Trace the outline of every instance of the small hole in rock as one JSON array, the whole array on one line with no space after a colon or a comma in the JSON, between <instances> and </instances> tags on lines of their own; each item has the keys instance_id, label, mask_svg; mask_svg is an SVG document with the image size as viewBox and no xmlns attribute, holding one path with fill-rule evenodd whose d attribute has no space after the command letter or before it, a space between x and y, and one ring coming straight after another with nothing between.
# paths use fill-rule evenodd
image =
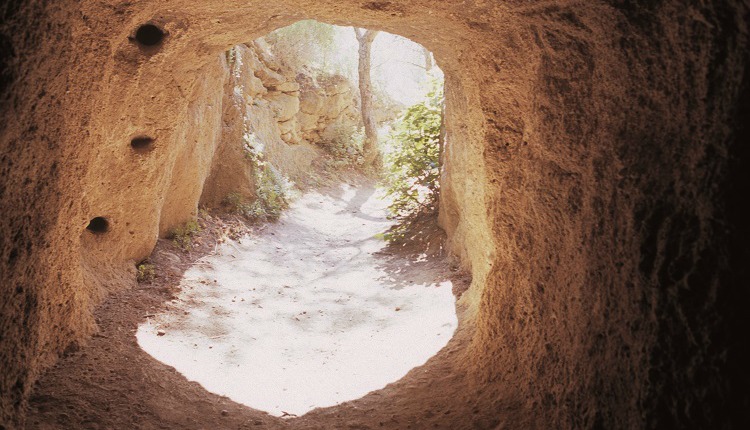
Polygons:
<instances>
[{"instance_id":1,"label":"small hole in rock","mask_svg":"<svg viewBox=\"0 0 750 430\"><path fill-rule=\"evenodd\" d=\"M135 151L140 152L145 152L149 151L153 148L153 144L155 139L149 137L145 137L136 137L131 140L131 146Z\"/></svg>"},{"instance_id":2,"label":"small hole in rock","mask_svg":"<svg viewBox=\"0 0 750 430\"><path fill-rule=\"evenodd\" d=\"M99 234L107 232L109 228L109 223L107 219L103 217L96 217L91 219L86 229L91 232Z\"/></svg>"},{"instance_id":3,"label":"small hole in rock","mask_svg":"<svg viewBox=\"0 0 750 430\"><path fill-rule=\"evenodd\" d=\"M144 46L151 47L155 46L161 43L165 35L164 31L155 25L151 24L144 24L139 27L136 32L135 37L136 41L140 44Z\"/></svg>"}]
</instances>

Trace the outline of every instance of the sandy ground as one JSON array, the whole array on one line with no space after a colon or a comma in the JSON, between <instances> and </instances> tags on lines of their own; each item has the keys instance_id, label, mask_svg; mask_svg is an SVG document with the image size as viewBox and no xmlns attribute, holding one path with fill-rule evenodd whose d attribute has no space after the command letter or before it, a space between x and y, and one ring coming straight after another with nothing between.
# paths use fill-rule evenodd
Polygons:
<instances>
[{"instance_id":1,"label":"sandy ground","mask_svg":"<svg viewBox=\"0 0 750 430\"><path fill-rule=\"evenodd\" d=\"M84 345L70 347L56 365L44 374L33 387L27 415L27 429L433 429L468 429L529 428L522 399L486 391L467 373L465 349L473 333L473 326L461 316L465 311L458 306L459 326L444 348L422 365L410 370L404 377L377 390L388 381L384 378L366 388L375 390L362 397L333 406L316 408L302 416L276 416L209 391L174 368L152 357L139 346L136 333L147 333L166 316L189 312L189 320L201 323L200 314L211 315L211 321L231 321L236 312L217 316L209 303L210 294L198 295L196 291L215 291L217 287L201 283L195 275L208 268L199 259L227 258L233 247L216 246L228 238L251 234L238 246L274 246L273 253L261 258L269 258L285 248L275 236L299 221L322 200L310 200L311 209L301 205L297 217L287 217L281 225L250 227L232 217L203 214L200 221L204 228L190 252L182 252L170 240L160 240L150 259L157 267L155 282L141 284L136 288L115 293L94 311L100 331ZM382 218L364 219L357 226L352 220L369 216L365 203L370 197L367 192L356 194L336 186L322 193L324 204L339 205L335 216L345 216L361 241L348 244L338 251L333 246L320 255L303 254L274 266L273 274L286 273L298 265L319 258L344 268L353 254L368 260L372 272L368 282L387 288L388 305L370 300L361 312L386 312L394 324L417 315L420 309L408 308L425 302L408 300L407 292L419 289L421 300L430 297L431 289L441 290L445 279L452 281L454 298L467 288L471 280L444 257L425 256L423 250L434 249L436 229L428 244L410 240L408 246L391 246L378 250L383 243L373 239L370 228L386 226ZM288 284L297 290L276 287L286 299L263 297L270 305L295 304L280 321L299 334L325 320L314 312L322 309L319 296L313 303L299 301L300 288L316 285L322 290L327 283L296 283ZM354 323L360 317L349 312L340 314L344 329L365 345L366 338ZM216 309L225 312L253 302L246 288L244 295L233 296ZM209 332L213 346L227 348L229 327ZM321 224L304 233L312 237L340 227L337 223ZM416 345L435 331L422 331L403 336ZM176 338L181 331L165 324L163 341ZM185 294L207 301L191 310L191 302L184 300ZM394 368L393 361L367 367L368 371ZM345 310L364 299L355 295L338 309ZM233 336L251 333L254 324L245 324ZM184 335L203 337L206 331L182 329ZM349 298L346 292L330 295L332 300ZM269 387L297 389L298 385L273 384ZM324 265L318 273L303 273L315 279L326 270ZM309 319L301 318L296 312L309 312ZM360 283L349 282L343 286L360 287ZM402 310L395 311L396 302L403 304ZM196 360L195 350L185 356ZM194 286L192 291L183 287L188 283ZM300 321L289 318L291 311Z\"/></svg>"},{"instance_id":2,"label":"sandy ground","mask_svg":"<svg viewBox=\"0 0 750 430\"><path fill-rule=\"evenodd\" d=\"M403 377L410 369L423 364L447 344L457 325L452 283L441 273L425 273L409 281L398 278L381 262L385 245L381 234L394 223L386 219L386 204L372 186L355 187L343 183L335 195L309 192L296 201L277 223L265 227L260 233L223 244L189 268L180 283L181 291L169 309L146 319L135 334L143 350L209 390L243 404L279 416L300 416L317 407L326 407L358 398Z\"/></svg>"}]
</instances>

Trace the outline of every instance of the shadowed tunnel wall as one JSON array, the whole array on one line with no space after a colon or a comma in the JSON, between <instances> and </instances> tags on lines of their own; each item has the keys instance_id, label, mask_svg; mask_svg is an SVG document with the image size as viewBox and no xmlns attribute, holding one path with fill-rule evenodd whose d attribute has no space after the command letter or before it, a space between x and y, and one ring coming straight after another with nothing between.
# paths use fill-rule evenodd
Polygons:
<instances>
[{"instance_id":1,"label":"shadowed tunnel wall","mask_svg":"<svg viewBox=\"0 0 750 430\"><path fill-rule=\"evenodd\" d=\"M13 0L1 7L0 47L1 103L0 159L1 179L0 424L11 428L22 421L24 403L34 381L70 343L83 342L94 328L91 310L107 293L134 285L133 263L149 255L160 233L194 216L221 129L222 88L227 68L219 54L231 46L303 18L380 29L408 37L432 50L446 75L448 143L440 217L455 255L472 271L474 283L463 299L476 332L464 360L477 385L476 397L488 407L509 396L522 401L533 425L572 427L691 427L739 423L748 407L745 336L740 327L747 286L747 216L739 202L748 195L748 86L747 5L742 2L638 1L549 2L545 1L203 1L72 1L46 2ZM138 26L149 21L167 31L161 46L143 47L132 41ZM134 152L130 140L143 135L155 138L153 151ZM95 216L108 219L107 232L93 233L85 228Z\"/></svg>"}]
</instances>

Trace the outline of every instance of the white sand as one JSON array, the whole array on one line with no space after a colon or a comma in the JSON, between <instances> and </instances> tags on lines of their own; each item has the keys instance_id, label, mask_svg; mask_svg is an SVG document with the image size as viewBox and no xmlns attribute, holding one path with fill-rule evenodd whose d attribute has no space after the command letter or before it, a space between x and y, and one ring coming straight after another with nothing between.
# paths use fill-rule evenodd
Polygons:
<instances>
[{"instance_id":1,"label":"white sand","mask_svg":"<svg viewBox=\"0 0 750 430\"><path fill-rule=\"evenodd\" d=\"M277 224L269 225L260 235L220 246L215 254L204 258L187 271L181 282L182 290L175 308L158 315L139 327L137 338L141 347L156 359L174 367L187 378L198 382L208 390L277 416L287 413L301 415L317 407L324 407L355 399L397 380L435 354L448 342L456 327L455 302L449 281L427 274L434 282L411 285L386 269L381 256L372 254L384 248L384 241L373 237L392 225L385 217L385 203L374 196L374 189L344 186L338 199L311 192L299 199ZM157 337L157 329L167 333Z\"/></svg>"}]
</instances>

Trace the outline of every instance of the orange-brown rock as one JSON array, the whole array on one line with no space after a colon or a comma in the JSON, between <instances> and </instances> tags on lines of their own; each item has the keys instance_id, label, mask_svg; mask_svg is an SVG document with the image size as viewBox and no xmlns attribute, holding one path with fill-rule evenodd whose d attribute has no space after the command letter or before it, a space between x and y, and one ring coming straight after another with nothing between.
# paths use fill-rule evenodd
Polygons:
<instances>
[{"instance_id":1,"label":"orange-brown rock","mask_svg":"<svg viewBox=\"0 0 750 430\"><path fill-rule=\"evenodd\" d=\"M476 391L455 393L454 402L474 402L477 411L493 411L498 403L513 398L526 420L511 423L498 415L480 427L557 428L730 428L747 422L748 349L743 316L747 302L748 214L743 201L749 196L748 5L741 1L432 1L420 0L364 1L146 0L137 2L16 0L0 6L0 214L0 426L13 429L22 423L25 400L36 378L72 343L85 342L95 327L90 311L108 292L134 284L133 264L150 253L159 232L192 217L222 134L224 79L223 51L304 17L387 31L413 39L430 49L446 76L446 145L440 220L449 235L450 248L473 274L473 285L462 298L476 332L470 348L458 357L475 380ZM267 88L290 81L277 62L263 51L257 76ZM281 164L291 172L304 167L305 160L273 130ZM164 38L136 40L138 27L149 23L163 30ZM259 128L276 120L265 110L250 116ZM471 420L447 415L446 422L465 423Z\"/></svg>"},{"instance_id":2,"label":"orange-brown rock","mask_svg":"<svg viewBox=\"0 0 750 430\"><path fill-rule=\"evenodd\" d=\"M216 151L211 163L210 173L203 186L200 201L201 205L212 208L220 207L230 195L235 195L243 200L249 202L256 198L256 187L254 171L255 167L247 157L245 145L245 136L247 132L247 102L246 97L258 97L261 93L252 89L252 77L248 78L246 73L232 73L228 69L228 77L225 81L222 108L221 133ZM248 79L251 84L243 85L237 82L243 78Z\"/></svg>"}]
</instances>

